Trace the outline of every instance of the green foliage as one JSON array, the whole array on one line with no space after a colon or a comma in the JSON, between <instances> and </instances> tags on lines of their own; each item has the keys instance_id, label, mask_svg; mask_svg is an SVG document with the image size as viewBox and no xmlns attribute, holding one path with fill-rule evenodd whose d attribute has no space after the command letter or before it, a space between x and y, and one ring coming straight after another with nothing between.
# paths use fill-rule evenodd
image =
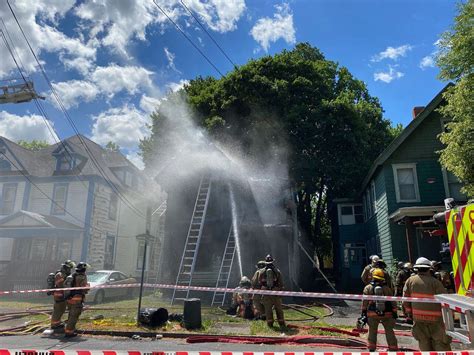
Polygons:
<instances>
[{"instance_id":1,"label":"green foliage","mask_svg":"<svg viewBox=\"0 0 474 355\"><path fill-rule=\"evenodd\" d=\"M120 147L117 143L110 141L106 144L105 148L111 151L116 152L120 152Z\"/></svg>"},{"instance_id":2,"label":"green foliage","mask_svg":"<svg viewBox=\"0 0 474 355\"><path fill-rule=\"evenodd\" d=\"M448 131L441 134L441 141L447 146L441 153L440 160L443 166L457 176L464 185L462 191L470 197L474 196L474 1L470 0L461 5L452 30L445 32L440 42L440 52L437 59L437 63L440 68L440 79L454 81L455 85L447 90L444 96L447 103L441 110L444 115L453 119L448 125Z\"/></svg>"},{"instance_id":3,"label":"green foliage","mask_svg":"<svg viewBox=\"0 0 474 355\"><path fill-rule=\"evenodd\" d=\"M37 151L47 147L50 145L48 142L41 140L34 140L30 141L20 140L16 143L21 146L23 146L22 147L33 151Z\"/></svg>"},{"instance_id":4,"label":"green foliage","mask_svg":"<svg viewBox=\"0 0 474 355\"><path fill-rule=\"evenodd\" d=\"M404 129L403 125L400 123L399 123L394 126L390 126L389 129L390 134L392 138L392 140L398 137Z\"/></svg>"}]
</instances>

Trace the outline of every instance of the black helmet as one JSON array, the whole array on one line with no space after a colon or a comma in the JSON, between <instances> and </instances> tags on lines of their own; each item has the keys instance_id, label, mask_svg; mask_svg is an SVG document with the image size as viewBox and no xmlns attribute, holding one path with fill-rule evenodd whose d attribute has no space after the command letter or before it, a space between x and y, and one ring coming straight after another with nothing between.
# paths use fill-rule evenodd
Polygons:
<instances>
[{"instance_id":1,"label":"black helmet","mask_svg":"<svg viewBox=\"0 0 474 355\"><path fill-rule=\"evenodd\" d=\"M274 261L273 257L269 254L268 254L265 259L266 262L268 263L272 263Z\"/></svg>"},{"instance_id":2,"label":"black helmet","mask_svg":"<svg viewBox=\"0 0 474 355\"><path fill-rule=\"evenodd\" d=\"M85 272L89 266L87 263L83 262L79 262L76 267L76 271L79 272Z\"/></svg>"}]
</instances>

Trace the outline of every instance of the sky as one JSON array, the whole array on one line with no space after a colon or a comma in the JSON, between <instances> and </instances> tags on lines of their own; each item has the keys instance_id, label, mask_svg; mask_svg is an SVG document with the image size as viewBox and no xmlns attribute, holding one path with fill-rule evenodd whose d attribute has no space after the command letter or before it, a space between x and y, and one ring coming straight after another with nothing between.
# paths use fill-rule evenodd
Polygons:
<instances>
[{"instance_id":1,"label":"sky","mask_svg":"<svg viewBox=\"0 0 474 355\"><path fill-rule=\"evenodd\" d=\"M150 114L168 92L177 90L189 80L199 76L220 76L213 65L224 75L233 69L233 65L220 51L184 6L191 11L235 64L242 65L251 59L292 49L296 43L307 42L321 50L326 58L348 68L353 75L367 84L370 94L379 98L385 111L384 116L394 123L409 124L413 106L424 106L447 84L437 79L438 71L434 60L440 35L451 27L456 11L456 1L444 0L295 0L281 1L259 0L155 0L159 7L151 0L9 0L14 12L57 95L79 132L103 145L110 141L117 143L124 154L139 167L143 166L138 150L138 141L150 134ZM38 139L54 143L75 133L42 74L5 0L0 0L0 29L11 41L15 56L22 70L34 83L36 91L47 98L41 102L45 115L41 115L34 102L0 105L0 135L15 141ZM0 40L0 87L21 76L4 42ZM176 23L197 48L205 54L212 66L173 25L166 15Z\"/></svg>"}]
</instances>

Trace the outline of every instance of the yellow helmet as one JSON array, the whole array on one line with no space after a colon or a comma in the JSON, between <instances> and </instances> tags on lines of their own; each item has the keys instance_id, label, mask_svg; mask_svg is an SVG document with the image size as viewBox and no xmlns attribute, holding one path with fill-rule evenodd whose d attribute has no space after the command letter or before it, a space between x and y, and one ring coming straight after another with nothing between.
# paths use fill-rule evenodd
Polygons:
<instances>
[{"instance_id":1,"label":"yellow helmet","mask_svg":"<svg viewBox=\"0 0 474 355\"><path fill-rule=\"evenodd\" d=\"M372 272L372 278L375 280L381 281L385 281L385 274L383 270L378 268Z\"/></svg>"}]
</instances>

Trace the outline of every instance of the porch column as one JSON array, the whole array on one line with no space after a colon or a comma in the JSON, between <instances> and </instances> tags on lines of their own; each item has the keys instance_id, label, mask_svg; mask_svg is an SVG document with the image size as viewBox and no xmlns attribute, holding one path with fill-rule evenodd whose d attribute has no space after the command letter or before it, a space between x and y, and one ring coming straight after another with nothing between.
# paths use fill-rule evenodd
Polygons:
<instances>
[{"instance_id":1,"label":"porch column","mask_svg":"<svg viewBox=\"0 0 474 355\"><path fill-rule=\"evenodd\" d=\"M405 221L406 237L407 245L408 259L410 263L413 263L413 248L412 244L413 242L412 238L414 237L414 232L413 234L414 227L413 223L412 218L408 217L405 217Z\"/></svg>"}]
</instances>

